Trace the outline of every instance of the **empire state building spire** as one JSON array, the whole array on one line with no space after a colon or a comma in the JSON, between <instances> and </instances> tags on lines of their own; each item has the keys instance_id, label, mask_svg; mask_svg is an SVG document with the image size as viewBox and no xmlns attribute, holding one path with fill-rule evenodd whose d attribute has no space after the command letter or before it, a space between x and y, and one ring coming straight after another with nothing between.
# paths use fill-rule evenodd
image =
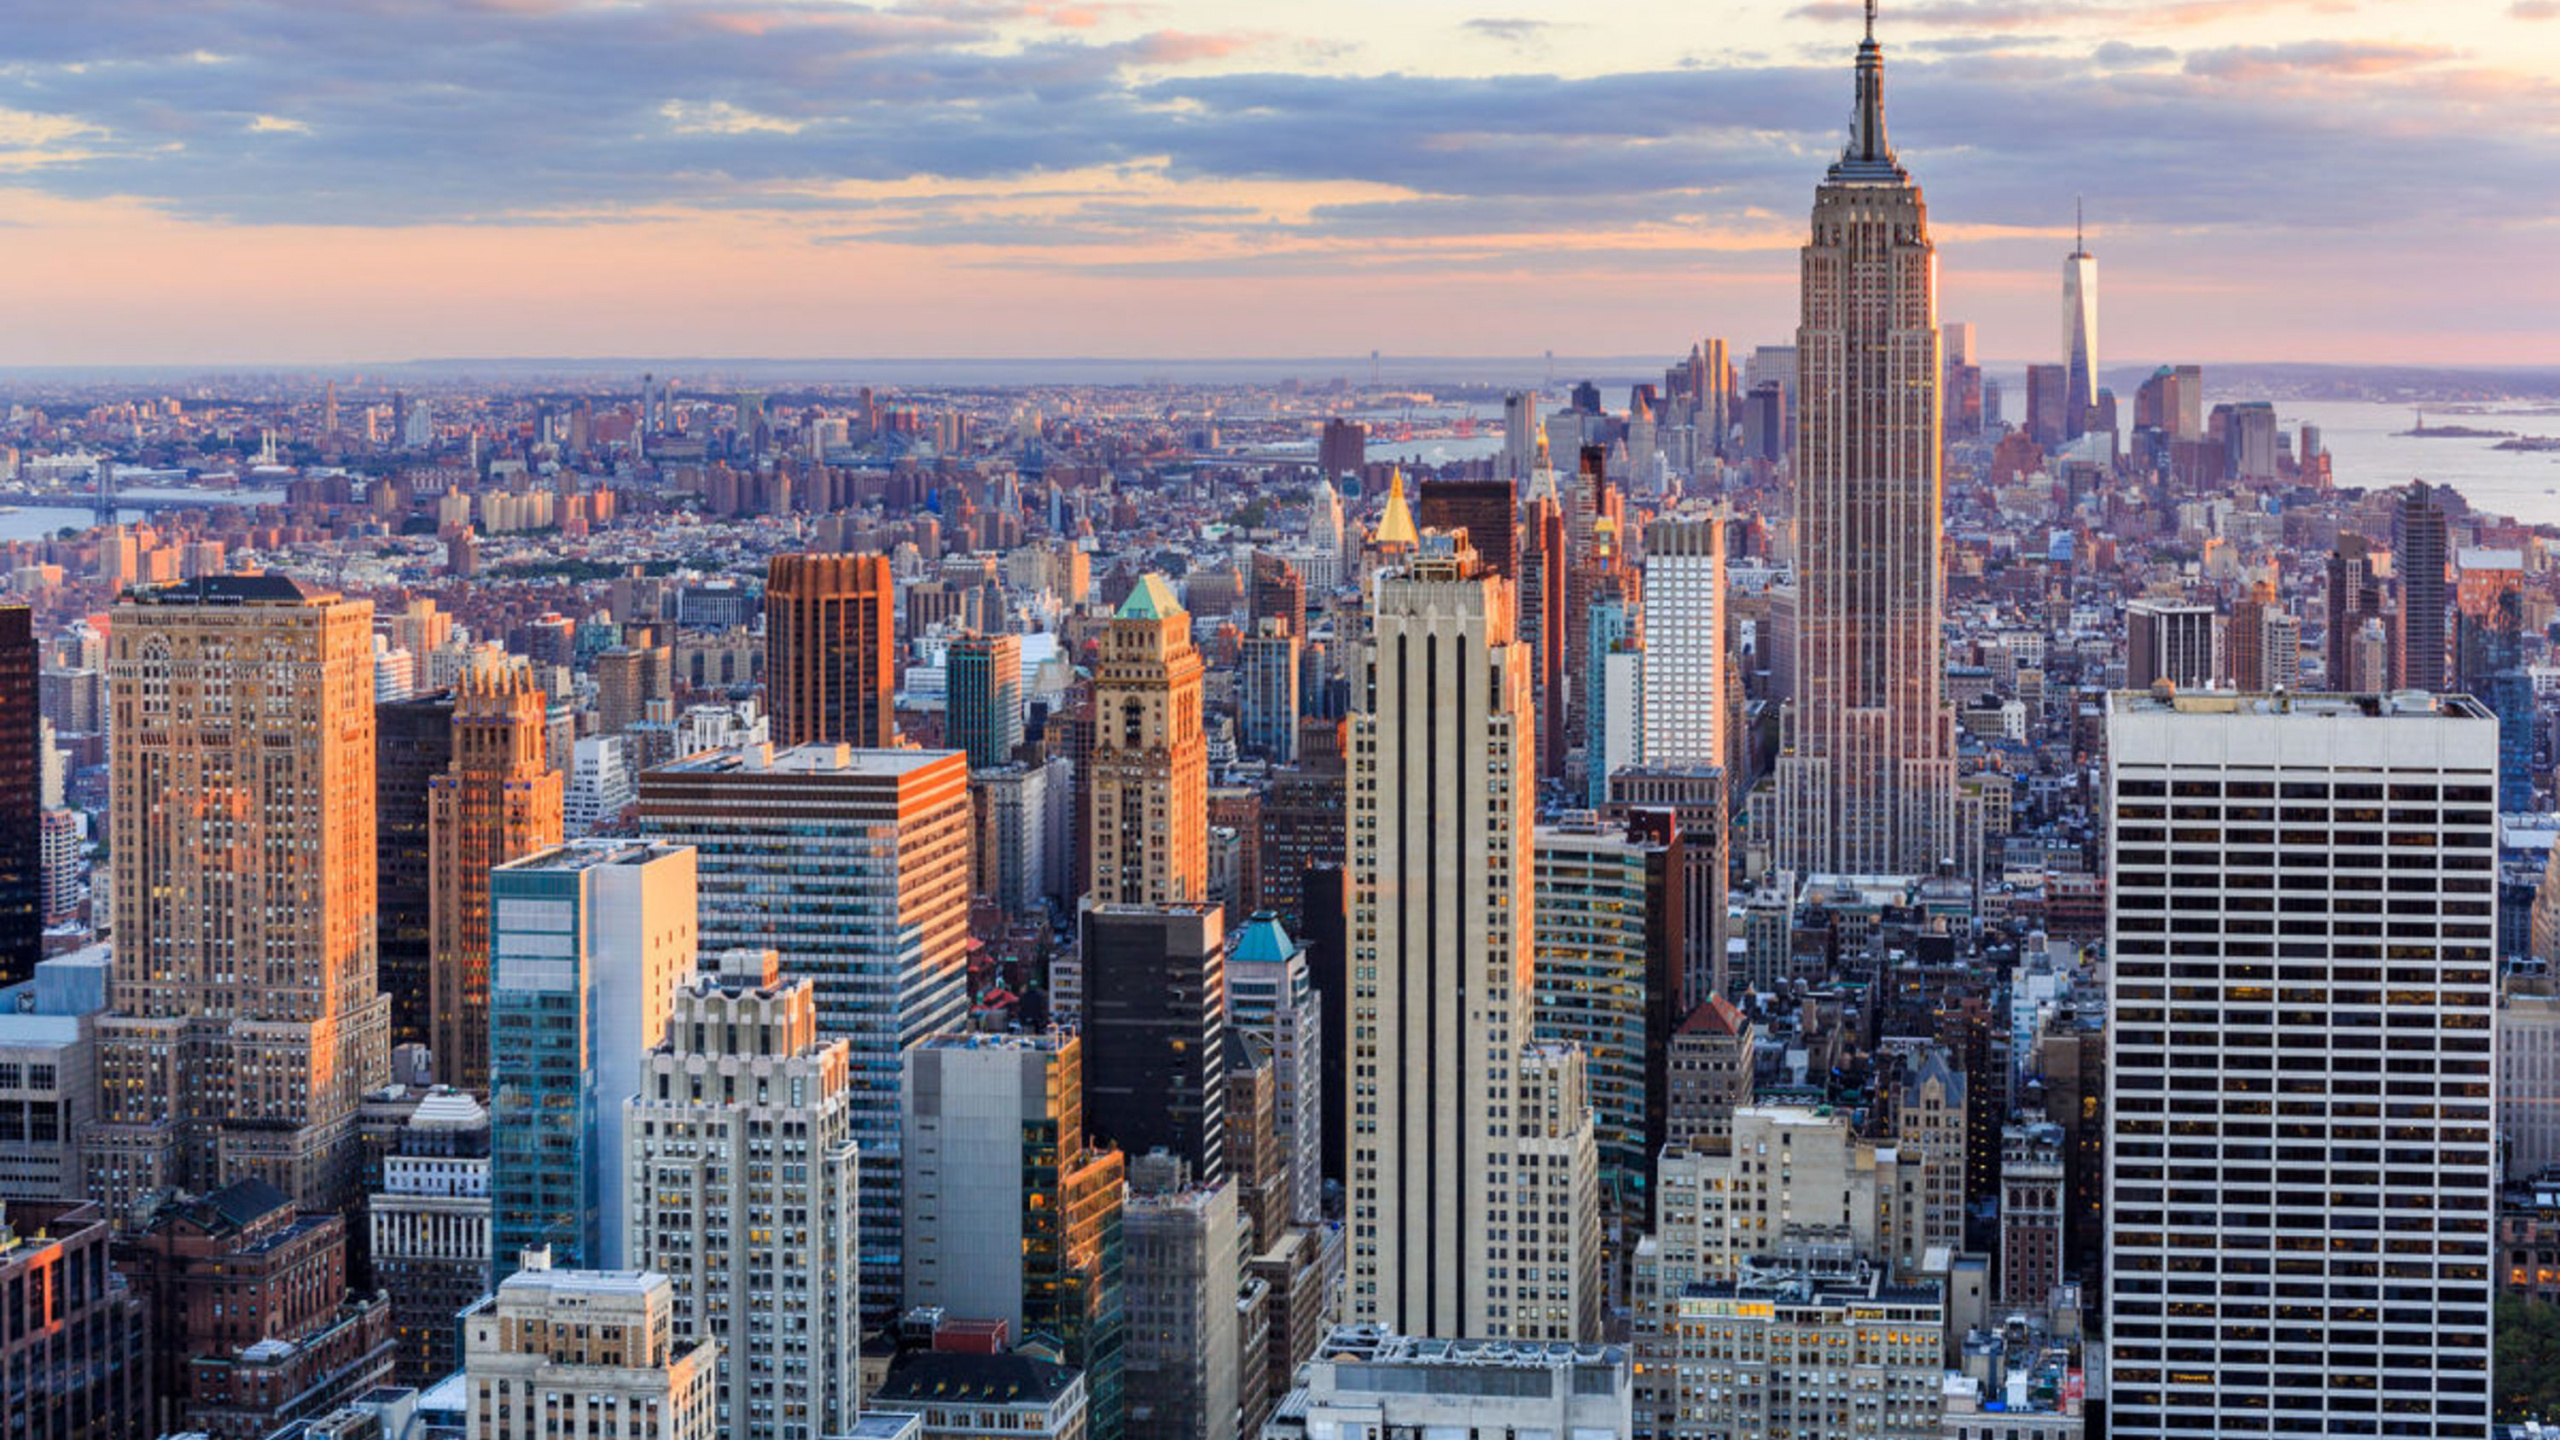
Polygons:
<instances>
[{"instance_id":1,"label":"empire state building spire","mask_svg":"<svg viewBox=\"0 0 2560 1440\"><path fill-rule=\"evenodd\" d=\"M1866 31L1856 57L1856 98L1850 137L1840 162L1831 168L1832 179L1903 179L1888 139L1884 111L1882 50L1875 37L1876 0L1866 0Z\"/></svg>"}]
</instances>

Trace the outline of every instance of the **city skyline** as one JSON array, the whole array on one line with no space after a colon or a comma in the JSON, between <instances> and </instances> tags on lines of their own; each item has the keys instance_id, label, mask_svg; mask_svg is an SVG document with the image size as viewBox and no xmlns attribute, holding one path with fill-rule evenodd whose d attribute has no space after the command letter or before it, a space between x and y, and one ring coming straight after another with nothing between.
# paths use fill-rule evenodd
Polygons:
<instances>
[{"instance_id":1,"label":"city skyline","mask_svg":"<svg viewBox=\"0 0 2560 1440\"><path fill-rule=\"evenodd\" d=\"M1846 128L1830 70L1856 5L1749 0L1705 25L1671 4L1639 3L1590 19L1538 4L1490 14L1436 0L1380 14L1325 0L1246 27L1206 4L892 7L487 4L432 18L349 13L255 26L134 0L33 19L0 101L17 334L0 363L357 364L426 356L652 353L1194 356L1425 348L1467 354L1669 350L1699 324L1740 336L1784 333L1795 180ZM2088 195L2092 245L2109 259L2112 353L2277 361L2354 350L2408 363L2560 363L2547 341L2560 283L2529 264L2549 220L2515 204L2503 177L2540 172L2560 145L2560 28L2545 5L2199 3L2143 9L2089 4L1889 4L1880 18L1914 152L1945 212L1945 311L1980 323L1986 355L2035 356L2050 346L2052 266L2070 248L2073 194ZM2358 184L2293 159L2353 147ZM716 307L631 302L718 293Z\"/></svg>"}]
</instances>

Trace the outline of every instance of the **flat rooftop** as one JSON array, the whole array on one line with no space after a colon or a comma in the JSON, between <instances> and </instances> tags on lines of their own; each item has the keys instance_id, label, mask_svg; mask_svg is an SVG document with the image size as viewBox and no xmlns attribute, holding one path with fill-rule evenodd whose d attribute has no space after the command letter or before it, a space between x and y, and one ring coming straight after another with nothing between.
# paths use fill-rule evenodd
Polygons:
<instances>
[{"instance_id":1,"label":"flat rooftop","mask_svg":"<svg viewBox=\"0 0 2560 1440\"><path fill-rule=\"evenodd\" d=\"M2109 693L2108 704L2116 713L2130 715L2202 715L2325 718L2437 718L2494 719L2493 712L2468 695L2438 695L2417 690L2383 693L2189 691L2185 692L2117 691Z\"/></svg>"},{"instance_id":2,"label":"flat rooftop","mask_svg":"<svg viewBox=\"0 0 2560 1440\"><path fill-rule=\"evenodd\" d=\"M619 839L573 841L511 862L497 868L517 872L578 872L606 865L640 865L684 851L691 847L660 842Z\"/></svg>"},{"instance_id":3,"label":"flat rooftop","mask_svg":"<svg viewBox=\"0 0 2560 1440\"><path fill-rule=\"evenodd\" d=\"M896 778L936 765L965 752L946 750L856 748L848 745L807 745L779 748L766 744L700 752L653 768L649 773L662 775L819 774Z\"/></svg>"}]
</instances>

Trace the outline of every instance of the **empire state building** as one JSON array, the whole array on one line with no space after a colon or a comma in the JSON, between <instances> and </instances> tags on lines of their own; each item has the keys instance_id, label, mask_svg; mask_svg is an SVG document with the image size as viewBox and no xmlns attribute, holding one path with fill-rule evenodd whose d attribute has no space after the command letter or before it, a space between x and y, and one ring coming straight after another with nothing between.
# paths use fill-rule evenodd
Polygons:
<instances>
[{"instance_id":1,"label":"empire state building","mask_svg":"<svg viewBox=\"0 0 2560 1440\"><path fill-rule=\"evenodd\" d=\"M1802 248L1796 482L1798 573L1797 691L1777 772L1780 862L1797 873L1929 874L1957 856L1953 719L1943 703L1941 393L1935 258L1922 191L1897 161L1885 135L1882 59L1871 2L1856 65L1856 106L1848 145L1816 191L1809 242Z\"/></svg>"}]
</instances>

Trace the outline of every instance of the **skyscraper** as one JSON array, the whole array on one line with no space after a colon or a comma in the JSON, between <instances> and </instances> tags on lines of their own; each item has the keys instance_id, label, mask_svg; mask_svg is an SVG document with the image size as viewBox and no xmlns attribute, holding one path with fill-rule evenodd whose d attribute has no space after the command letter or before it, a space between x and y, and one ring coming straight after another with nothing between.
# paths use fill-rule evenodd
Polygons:
<instances>
[{"instance_id":1,"label":"skyscraper","mask_svg":"<svg viewBox=\"0 0 2560 1440\"><path fill-rule=\"evenodd\" d=\"M1506 395L1504 403L1504 443L1501 478L1517 491L1525 486L1537 466L1537 451L1540 432L1537 416L1537 395L1531 391L1515 391Z\"/></svg>"},{"instance_id":2,"label":"skyscraper","mask_svg":"<svg viewBox=\"0 0 2560 1440\"><path fill-rule=\"evenodd\" d=\"M921 1039L965 1024L972 811L966 761L959 753L815 746L786 750L762 746L699 755L643 773L639 816L645 832L695 847L702 945L714 952L740 947L778 951L782 974L813 982L820 1034L850 1040L855 1136L863 1151L862 1296L868 1322L894 1318L900 1286L899 1133L905 1051Z\"/></svg>"},{"instance_id":3,"label":"skyscraper","mask_svg":"<svg viewBox=\"0 0 2560 1440\"><path fill-rule=\"evenodd\" d=\"M1270 1056L1274 1073L1274 1125L1289 1189L1288 1218L1312 1226L1322 1217L1322 1100L1324 1043L1320 1002L1305 946L1292 939L1276 914L1266 911L1250 917L1227 956L1226 987L1230 1035L1257 1037Z\"/></svg>"},{"instance_id":4,"label":"skyscraper","mask_svg":"<svg viewBox=\"0 0 2560 1440\"><path fill-rule=\"evenodd\" d=\"M877 748L893 745L896 674L893 610L894 583L886 556L842 554L776 554L769 562L765 604L766 683L773 741L784 747L813 743L840 743Z\"/></svg>"},{"instance_id":5,"label":"skyscraper","mask_svg":"<svg viewBox=\"0 0 2560 1440\"><path fill-rule=\"evenodd\" d=\"M1725 766L1728 760L1725 728L1728 688L1725 520L1720 516L1675 516L1655 520L1646 529L1643 713L1642 758L1647 766Z\"/></svg>"},{"instance_id":6,"label":"skyscraper","mask_svg":"<svg viewBox=\"0 0 2560 1440\"><path fill-rule=\"evenodd\" d=\"M376 825L378 986L391 1002L391 1045L432 1043L433 859L430 788L433 780L452 764L454 697L449 690L377 705Z\"/></svg>"},{"instance_id":7,"label":"skyscraper","mask_svg":"<svg viewBox=\"0 0 2560 1440\"><path fill-rule=\"evenodd\" d=\"M2426 481L2413 482L2394 512L2394 568L2401 594L2395 674L2397 687L2438 692L2448 689L2448 658L2447 527L2444 507Z\"/></svg>"},{"instance_id":8,"label":"skyscraper","mask_svg":"<svg viewBox=\"0 0 2560 1440\"><path fill-rule=\"evenodd\" d=\"M1479 573L1473 553L1449 535L1430 533L1407 568L1381 575L1358 708L1351 720L1349 1103L1349 1317L1415 1334L1576 1338L1587 1305L1575 1267L1522 1264L1514 1258L1552 1246L1563 1253L1596 1217L1596 1163L1577 1050L1546 1051L1531 1044L1533 911L1530 657L1516 637L1507 582ZM1491 1199L1531 1180L1527 1112L1561 1116L1552 1176L1583 1202L1519 1207L1497 1228Z\"/></svg>"},{"instance_id":9,"label":"skyscraper","mask_svg":"<svg viewBox=\"0 0 2560 1440\"><path fill-rule=\"evenodd\" d=\"M1942 703L1944 566L1935 255L1922 192L1895 159L1885 128L1881 53L1871 23L1857 58L1857 101L1850 143L1816 192L1811 240L1802 251L1802 314L1799 334L1797 521L1800 540L1796 685L1790 738L1778 764L1781 864L1800 873L1929 873L1955 853L1953 719Z\"/></svg>"},{"instance_id":10,"label":"skyscraper","mask_svg":"<svg viewBox=\"0 0 2560 1440\"><path fill-rule=\"evenodd\" d=\"M364 1093L388 1081L388 1004L375 987L374 759L370 605L272 575L210 577L127 595L112 624L114 1007L99 1025L100 1118L81 1146L91 1195L125 1221L138 1201L176 1185L204 1194L239 1178L263 1179L307 1210L341 1210L356 1198L356 1112Z\"/></svg>"},{"instance_id":11,"label":"skyscraper","mask_svg":"<svg viewBox=\"0 0 2560 1440\"><path fill-rule=\"evenodd\" d=\"M447 770L429 781L431 993L431 1039L437 1081L475 1092L486 1092L489 1081L489 875L493 868L560 843L564 833L564 777L547 763L546 700L524 666L465 673L453 699L452 759Z\"/></svg>"},{"instance_id":12,"label":"skyscraper","mask_svg":"<svg viewBox=\"0 0 2560 1440\"><path fill-rule=\"evenodd\" d=\"M1418 523L1423 529L1464 530L1481 563L1492 573L1517 583L1519 554L1515 491L1507 481L1426 479L1421 484Z\"/></svg>"},{"instance_id":13,"label":"skyscraper","mask_svg":"<svg viewBox=\"0 0 2560 1440\"><path fill-rule=\"evenodd\" d=\"M1090 1134L1134 1157L1164 1148L1183 1160L1204 1184L1224 1177L1222 1150L1226 1038L1225 937L1221 906L1202 902L1166 906L1088 904L1081 914L1082 1034L1093 1042L1083 1072L1085 1119Z\"/></svg>"},{"instance_id":14,"label":"skyscraper","mask_svg":"<svg viewBox=\"0 0 2560 1440\"><path fill-rule=\"evenodd\" d=\"M2075 222L2075 250L2066 258L2063 275L2063 351L2065 358L2064 430L2066 438L2076 439L2090 428L2098 397L2097 362L2098 285L2096 258L2085 249L2085 231Z\"/></svg>"},{"instance_id":15,"label":"skyscraper","mask_svg":"<svg viewBox=\"0 0 2560 1440\"><path fill-rule=\"evenodd\" d=\"M807 979L780 980L771 951L733 950L677 990L663 1041L646 1059L637 1094L627 1099L630 1193L646 1198L624 1210L625 1265L666 1274L672 1287L677 1338L719 1344L722 1434L729 1440L813 1440L850 1433L859 1398L858 1204L848 1043L818 1036L813 989Z\"/></svg>"},{"instance_id":16,"label":"skyscraper","mask_svg":"<svg viewBox=\"0 0 2560 1440\"><path fill-rule=\"evenodd\" d=\"M626 1238L620 1217L649 1202L633 1196L624 1100L637 1092L646 1057L664 1038L676 987L694 973L696 958L696 855L684 846L596 839L544 850L491 871L491 1170L494 1269L499 1278L514 1273L527 1247L548 1246L556 1262L572 1268L621 1269Z\"/></svg>"},{"instance_id":17,"label":"skyscraper","mask_svg":"<svg viewBox=\"0 0 2560 1440\"><path fill-rule=\"evenodd\" d=\"M439 1086L421 1099L382 1160L383 1186L367 1200L371 1265L378 1284L391 1295L391 1325L399 1349L394 1372L399 1384L425 1387L453 1373L460 1362L457 1315L488 1292L493 1258L489 1119L483 1107L468 1094Z\"/></svg>"},{"instance_id":18,"label":"skyscraper","mask_svg":"<svg viewBox=\"0 0 2560 1440\"><path fill-rule=\"evenodd\" d=\"M2133 689L2148 689L2157 681L2166 680L2181 688L2211 688L2217 677L2214 636L2216 616L2212 605L2136 600L2126 608L2126 685Z\"/></svg>"},{"instance_id":19,"label":"skyscraper","mask_svg":"<svg viewBox=\"0 0 2560 1440\"><path fill-rule=\"evenodd\" d=\"M674 1323L674 1294L666 1276L648 1272L553 1269L547 1258L539 1257L464 1316L467 1399L476 1440L593 1440L602 1436L656 1436L660 1440L716 1440L721 1434L716 1378L720 1356L716 1342L681 1342Z\"/></svg>"},{"instance_id":20,"label":"skyscraper","mask_svg":"<svg viewBox=\"0 0 2560 1440\"><path fill-rule=\"evenodd\" d=\"M1190 620L1161 576L1144 575L1113 617L1096 677L1091 806L1091 897L1099 903L1165 904L1207 899L1207 764L1202 705L1203 665L1190 636Z\"/></svg>"},{"instance_id":21,"label":"skyscraper","mask_svg":"<svg viewBox=\"0 0 2560 1440\"><path fill-rule=\"evenodd\" d=\"M1257 620L1257 632L1243 640L1237 740L1241 753L1283 765L1295 764L1298 754L1298 725L1301 707L1301 639L1274 617Z\"/></svg>"},{"instance_id":22,"label":"skyscraper","mask_svg":"<svg viewBox=\"0 0 2560 1440\"><path fill-rule=\"evenodd\" d=\"M946 687L947 743L967 754L971 770L990 770L1010 763L1023 738L1020 649L1020 636L1009 634L967 635L953 639L946 653Z\"/></svg>"},{"instance_id":23,"label":"skyscraper","mask_svg":"<svg viewBox=\"0 0 2560 1440\"><path fill-rule=\"evenodd\" d=\"M39 666L30 607L0 605L0 984L30 980L43 951L42 778Z\"/></svg>"},{"instance_id":24,"label":"skyscraper","mask_svg":"<svg viewBox=\"0 0 2560 1440\"><path fill-rule=\"evenodd\" d=\"M2497 724L2470 698L2220 695L2164 700L2121 693L2108 704L2108 1086L2105 1202L2111 1429L2115 1437L2485 1433L2490 1414L2496 1135L2492 1132ZM2265 825L2281 811L2281 848Z\"/></svg>"},{"instance_id":25,"label":"skyscraper","mask_svg":"<svg viewBox=\"0 0 2560 1440\"><path fill-rule=\"evenodd\" d=\"M908 1053L903 1210L909 1259L903 1291L906 1306L939 1306L954 1317L1003 1320L1013 1335L1045 1334L1060 1342L1067 1362L1085 1369L1095 1435L1119 1434L1126 1318L1123 1295L1123 1156L1116 1150L1087 1146L1081 1109L1082 1046L1076 1035L1054 1031L1039 1035L950 1034L932 1037Z\"/></svg>"}]
</instances>

